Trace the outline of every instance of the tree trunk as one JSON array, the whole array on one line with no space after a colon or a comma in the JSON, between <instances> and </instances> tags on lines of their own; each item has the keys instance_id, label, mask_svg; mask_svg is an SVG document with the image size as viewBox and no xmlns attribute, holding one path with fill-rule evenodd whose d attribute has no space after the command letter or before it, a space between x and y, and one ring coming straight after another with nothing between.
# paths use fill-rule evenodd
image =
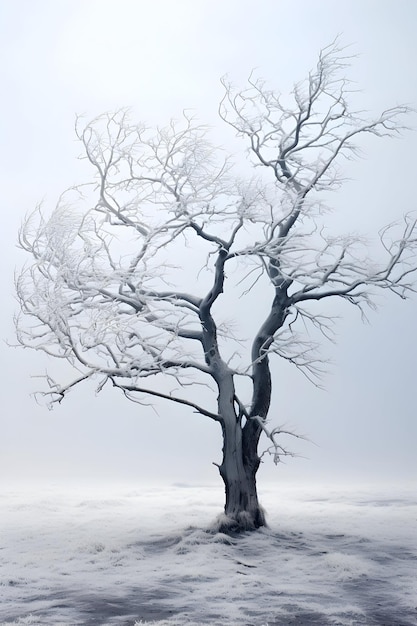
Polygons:
<instances>
[{"instance_id":1,"label":"tree trunk","mask_svg":"<svg viewBox=\"0 0 417 626\"><path fill-rule=\"evenodd\" d=\"M218 354L214 331L212 330L211 349L206 348L206 358L213 371L213 375L218 387L218 413L221 417L221 423L223 438L223 456L222 463L219 467L220 474L224 482L226 500L224 514L218 518L216 528L221 532L229 533L256 529L266 524L264 511L259 504L256 485L256 474L260 462L257 452L260 430L259 425L248 418L244 428L242 428L242 412L236 412L236 399L233 373L223 361Z\"/></svg>"},{"instance_id":2,"label":"tree trunk","mask_svg":"<svg viewBox=\"0 0 417 626\"><path fill-rule=\"evenodd\" d=\"M253 530L266 525L265 514L258 500L256 484L256 473L259 466L259 459L256 453L257 442L253 441L255 448L250 456L244 453L242 442L242 429L239 419L233 423L223 424L223 462L219 468L220 474L224 482L226 499L225 506L225 514L218 519L218 531L227 533Z\"/></svg>"}]
</instances>

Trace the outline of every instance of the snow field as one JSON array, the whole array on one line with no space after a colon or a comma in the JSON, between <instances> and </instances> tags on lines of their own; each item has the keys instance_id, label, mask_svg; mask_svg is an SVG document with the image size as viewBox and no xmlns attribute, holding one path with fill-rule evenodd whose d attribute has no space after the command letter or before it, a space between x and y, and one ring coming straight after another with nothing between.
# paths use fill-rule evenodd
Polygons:
<instances>
[{"instance_id":1,"label":"snow field","mask_svg":"<svg viewBox=\"0 0 417 626\"><path fill-rule=\"evenodd\" d=\"M77 489L7 490L0 498L0 625L41 626L154 624L160 626L212 624L230 626L269 626L293 624L337 624L344 626L383 624L410 626L417 623L417 500L411 489L342 488L318 486L308 488L267 486L260 490L261 500L268 513L269 528L235 537L207 531L222 508L223 493L220 485L172 485L167 487L154 486Z\"/></svg>"}]
</instances>

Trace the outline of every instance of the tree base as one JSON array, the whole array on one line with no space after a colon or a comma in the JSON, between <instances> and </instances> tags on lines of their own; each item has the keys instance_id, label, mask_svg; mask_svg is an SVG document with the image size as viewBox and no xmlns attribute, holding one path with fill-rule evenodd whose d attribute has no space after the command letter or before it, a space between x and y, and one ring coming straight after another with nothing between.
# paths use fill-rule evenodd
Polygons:
<instances>
[{"instance_id":1,"label":"tree base","mask_svg":"<svg viewBox=\"0 0 417 626\"><path fill-rule=\"evenodd\" d=\"M224 513L218 516L213 525L213 530L219 532L230 535L231 534L237 534L241 532L253 531L267 526L265 512L260 506L255 513L244 511L242 511L233 516L228 515Z\"/></svg>"}]
</instances>

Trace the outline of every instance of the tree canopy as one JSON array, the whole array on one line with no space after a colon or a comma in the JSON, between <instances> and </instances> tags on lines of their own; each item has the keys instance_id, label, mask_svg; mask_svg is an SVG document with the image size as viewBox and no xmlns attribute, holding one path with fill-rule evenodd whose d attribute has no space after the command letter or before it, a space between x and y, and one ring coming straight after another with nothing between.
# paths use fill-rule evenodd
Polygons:
<instances>
[{"instance_id":1,"label":"tree canopy","mask_svg":"<svg viewBox=\"0 0 417 626\"><path fill-rule=\"evenodd\" d=\"M339 189L343 182L340 164L356 155L361 134L389 138L403 131L407 106L396 106L371 119L350 106L351 85L344 75L350 60L336 42L320 53L316 68L285 97L270 89L267 83L251 74L245 89L239 89L223 78L224 96L219 105L219 117L241 138L253 171L248 177L235 163L235 156L209 142L209 129L188 113L156 131L131 121L128 111L103 114L88 122L77 119L76 132L92 171L92 181L64 192L51 215L45 217L40 208L27 218L20 233L19 243L32 259L16 280L22 315L17 322L19 342L71 363L77 375L65 384L48 377L50 402L61 401L72 388L88 379L96 380L99 391L108 382L139 403L153 396L184 405L221 424L224 440L224 458L219 470L226 484L226 515L238 525L257 526L265 523L257 503L254 479L259 464L258 443L262 431L267 435L275 462L288 452L278 438L283 429L266 426L273 384L269 358L279 356L293 363L313 379L321 373L321 362L314 342L304 330L310 326L331 337L333 323L322 302L339 298L364 310L379 289L389 291L403 298L413 291L417 242L415 217L411 215L380 230L381 255L372 260L365 240L354 234L329 234L323 192ZM224 323L227 316L243 320L250 300L263 282L262 302L250 306L267 307L263 319L247 344ZM231 288L240 298L233 312L222 312L222 294ZM214 393L209 404L201 404L195 394L196 383L205 384ZM244 479L254 484L241 490L236 506L231 485ZM237 452L240 460L234 471L225 459ZM243 398L236 380L245 379Z\"/></svg>"}]
</instances>

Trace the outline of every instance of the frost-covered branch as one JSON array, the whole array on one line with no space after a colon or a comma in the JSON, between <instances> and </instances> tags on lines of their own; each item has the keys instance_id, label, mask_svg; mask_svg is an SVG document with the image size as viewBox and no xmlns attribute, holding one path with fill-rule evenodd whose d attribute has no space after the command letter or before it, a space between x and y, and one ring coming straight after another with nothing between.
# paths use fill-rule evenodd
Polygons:
<instances>
[{"instance_id":1,"label":"frost-covered branch","mask_svg":"<svg viewBox=\"0 0 417 626\"><path fill-rule=\"evenodd\" d=\"M403 221L381 229L378 246L358 234L331 235L322 193L338 190L343 181L342 164L358 156L361 137L389 138L402 133L407 106L396 106L373 117L352 107L352 86L345 74L352 59L337 41L321 51L315 68L285 96L272 89L253 73L242 90L223 78L225 92L219 108L220 118L246 143L255 172L246 178L233 155L209 142L208 129L185 110L183 117L155 130L131 120L128 110L103 114L90 121L77 119L76 133L92 173L90 182L64 191L50 215L39 207L24 221L18 241L30 260L15 279L21 315L16 318L18 344L63 360L74 369L73 380L63 385L47 376L47 397L58 402L81 383L99 378L98 391L109 381L134 402L145 403L146 397L172 401L221 423L223 440L223 463L218 467L225 482L227 518L244 527L248 519L239 508L242 502L256 502L255 476L260 462L257 445L263 431L272 444L268 449L275 461L290 454L279 442L281 435L291 434L281 428L267 428L274 384L273 361L280 358L296 366L316 384L325 363L318 350L323 337L333 340L333 315L322 309L330 298L364 309L374 305L376 291L392 292L403 299L414 293L417 262L417 217L407 213ZM224 321L232 314L244 329L252 311L265 313L252 337L245 340L225 328ZM217 402L217 412L204 408L194 394L204 384L211 392L210 401ZM263 513L255 505L249 516L253 528L264 523ZM236 391L236 376L247 375L246 397ZM175 391L161 391L162 380Z\"/></svg>"},{"instance_id":2,"label":"frost-covered branch","mask_svg":"<svg viewBox=\"0 0 417 626\"><path fill-rule=\"evenodd\" d=\"M215 413L211 412L195 403L186 399L175 397L177 396L165 394L149 388L145 388L131 385L125 385L117 383L115 379L111 379L114 386L118 388L131 400L141 403L137 398L135 394L143 394L146 396L151 396L187 406L195 409L195 411L216 421L221 421L221 416Z\"/></svg>"},{"instance_id":3,"label":"frost-covered branch","mask_svg":"<svg viewBox=\"0 0 417 626\"><path fill-rule=\"evenodd\" d=\"M272 456L274 464L276 465L281 462L283 457L293 457L296 455L279 443L277 438L283 435L294 437L298 439L304 439L306 438L293 432L285 429L281 426L269 430L264 419L260 416L252 416L251 419L256 422L261 430L272 443L272 445L268 447L261 453L260 458L267 454Z\"/></svg>"}]
</instances>

